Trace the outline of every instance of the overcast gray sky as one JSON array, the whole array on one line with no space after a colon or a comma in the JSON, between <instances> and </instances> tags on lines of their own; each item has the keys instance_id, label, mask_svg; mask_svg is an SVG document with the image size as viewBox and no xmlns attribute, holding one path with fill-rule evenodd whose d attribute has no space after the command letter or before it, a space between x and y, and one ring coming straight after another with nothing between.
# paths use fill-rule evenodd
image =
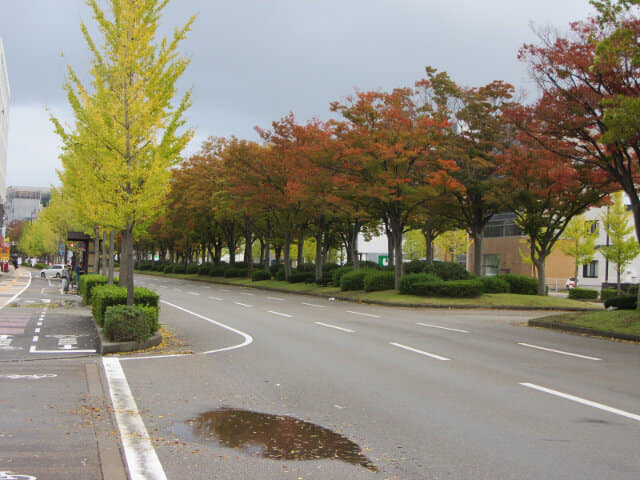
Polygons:
<instances>
[{"instance_id":1,"label":"overcast gray sky","mask_svg":"<svg viewBox=\"0 0 640 480\"><path fill-rule=\"evenodd\" d=\"M513 83L518 89L534 91L525 66L517 62L516 53L522 44L536 40L531 25L541 28L553 26L565 32L570 21L584 19L594 11L586 0L171 0L162 21L165 32L184 24L190 15L197 14L196 25L180 50L193 60L180 83L182 89L193 88L193 105L186 117L197 133L187 153L195 152L207 136L235 136L257 140L253 126L268 127L291 110L301 122L313 117L329 118L329 102L343 99L357 88L368 90L409 86L422 77L427 64L448 72L456 82L469 86L481 85L497 79ZM94 22L83 0L0 0L0 35L4 42L11 92L7 185L56 186L59 142L48 119L47 107L59 118L71 120L62 87L68 63L79 73L87 73L89 59L79 26L81 19L91 27Z\"/></svg>"}]
</instances>

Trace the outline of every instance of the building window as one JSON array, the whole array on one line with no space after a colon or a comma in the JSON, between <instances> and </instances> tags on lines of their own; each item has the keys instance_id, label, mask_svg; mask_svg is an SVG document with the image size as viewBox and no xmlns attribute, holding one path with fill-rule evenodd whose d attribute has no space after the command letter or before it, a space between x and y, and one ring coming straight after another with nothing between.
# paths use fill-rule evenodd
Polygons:
<instances>
[{"instance_id":1,"label":"building window","mask_svg":"<svg viewBox=\"0 0 640 480\"><path fill-rule=\"evenodd\" d=\"M593 261L589 264L583 265L583 277L586 278L597 278L598 276L598 261Z\"/></svg>"},{"instance_id":2,"label":"building window","mask_svg":"<svg viewBox=\"0 0 640 480\"><path fill-rule=\"evenodd\" d=\"M597 233L599 228L599 224L598 220L594 220L594 221L589 222L589 229L590 233Z\"/></svg>"},{"instance_id":3,"label":"building window","mask_svg":"<svg viewBox=\"0 0 640 480\"><path fill-rule=\"evenodd\" d=\"M500 254L487 254L483 256L483 261L482 270L484 276L495 276L499 274L500 270Z\"/></svg>"}]
</instances>

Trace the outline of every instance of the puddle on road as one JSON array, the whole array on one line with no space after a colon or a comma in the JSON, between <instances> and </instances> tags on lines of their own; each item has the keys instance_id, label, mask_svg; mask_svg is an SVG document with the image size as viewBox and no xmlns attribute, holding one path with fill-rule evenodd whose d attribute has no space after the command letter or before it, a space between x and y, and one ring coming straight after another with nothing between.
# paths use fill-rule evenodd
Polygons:
<instances>
[{"instance_id":1,"label":"puddle on road","mask_svg":"<svg viewBox=\"0 0 640 480\"><path fill-rule=\"evenodd\" d=\"M345 437L323 427L288 416L266 414L240 409L222 408L200 414L196 418L173 427L173 432L191 441L212 441L222 446L239 450L248 455L278 460L310 460L330 458L361 466L377 473L377 468L362 452L359 446Z\"/></svg>"}]
</instances>

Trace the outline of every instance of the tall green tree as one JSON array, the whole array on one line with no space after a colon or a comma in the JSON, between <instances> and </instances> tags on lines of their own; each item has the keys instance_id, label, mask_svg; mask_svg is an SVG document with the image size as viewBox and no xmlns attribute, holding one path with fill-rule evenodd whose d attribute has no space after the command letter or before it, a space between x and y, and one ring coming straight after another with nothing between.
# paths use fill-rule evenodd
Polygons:
<instances>
[{"instance_id":1,"label":"tall green tree","mask_svg":"<svg viewBox=\"0 0 640 480\"><path fill-rule=\"evenodd\" d=\"M637 257L640 253L640 247L633 235L634 229L630 221L631 216L624 204L622 192L618 192L613 195L613 204L606 209L605 213L602 217L603 224L609 238L609 245L601 247L600 250L605 258L616 265L617 283L617 294L621 295L621 273L627 265Z\"/></svg>"},{"instance_id":2,"label":"tall green tree","mask_svg":"<svg viewBox=\"0 0 640 480\"><path fill-rule=\"evenodd\" d=\"M574 259L575 265L574 275L577 280L579 266L590 263L593 259L598 235L597 228L593 228L593 222L587 221L583 215L578 215L573 217L566 227L561 238L565 241L560 245L563 252Z\"/></svg>"},{"instance_id":3,"label":"tall green tree","mask_svg":"<svg viewBox=\"0 0 640 480\"><path fill-rule=\"evenodd\" d=\"M83 22L81 29L91 55L90 86L86 87L73 69L68 67L68 80L64 87L75 118L74 130L68 131L56 118L51 118L63 143L63 171L61 176L65 193L78 200L95 216L95 224L121 232L120 284L127 287L129 304L133 304L133 236L145 228L154 218L167 192L170 176L170 167L180 159L180 154L192 136L192 130L182 130L185 123L183 115L190 104L190 92L185 93L177 104L172 103L177 91L176 83L190 62L178 54L178 45L186 36L196 17L191 17L183 28L175 29L171 39L156 40L162 11L169 0L107 0L107 11L100 8L98 0L87 0L103 42L99 48Z\"/></svg>"}]
</instances>

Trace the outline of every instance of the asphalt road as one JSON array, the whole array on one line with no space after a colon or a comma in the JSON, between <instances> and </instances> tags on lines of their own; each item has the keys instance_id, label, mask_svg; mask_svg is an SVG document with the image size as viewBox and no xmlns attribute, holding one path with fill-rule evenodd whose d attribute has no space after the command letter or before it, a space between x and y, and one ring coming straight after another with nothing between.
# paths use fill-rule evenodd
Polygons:
<instances>
[{"instance_id":1,"label":"asphalt road","mask_svg":"<svg viewBox=\"0 0 640 480\"><path fill-rule=\"evenodd\" d=\"M386 308L250 289L137 275L137 283L158 291L162 299L161 319L177 340L154 352L100 358L91 352L96 341L86 309L64 306L66 298L55 284L36 278L27 286L27 275L0 282L0 479L124 479L121 451L133 480L194 479L639 479L640 475L640 352L638 345L525 327L525 321L541 312Z\"/></svg>"},{"instance_id":2,"label":"asphalt road","mask_svg":"<svg viewBox=\"0 0 640 480\"><path fill-rule=\"evenodd\" d=\"M136 282L158 291L163 301L161 319L192 354L158 358L155 354L124 356L106 367L121 367L154 448L148 478L233 479L354 479L385 478L410 479L635 479L640 478L640 351L637 345L524 327L524 321L541 313L531 312L389 308L139 275ZM270 443L284 431L284 437L274 444Z\"/></svg>"}]
</instances>

